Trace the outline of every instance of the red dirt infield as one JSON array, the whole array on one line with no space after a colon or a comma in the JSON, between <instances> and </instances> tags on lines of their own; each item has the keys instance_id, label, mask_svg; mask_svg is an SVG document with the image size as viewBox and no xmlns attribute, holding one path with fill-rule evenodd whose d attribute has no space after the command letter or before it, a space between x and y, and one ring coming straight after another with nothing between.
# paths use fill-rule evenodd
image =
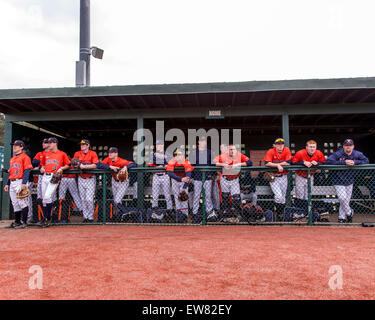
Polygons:
<instances>
[{"instance_id":1,"label":"red dirt infield","mask_svg":"<svg viewBox=\"0 0 375 320\"><path fill-rule=\"evenodd\" d=\"M375 228L270 226L212 226L206 227L176 226L68 226L41 229L34 226L24 230L0 229L0 299L148 299L153 300L176 299L375 299L375 259ZM29 267L39 265L43 271L43 289L29 290ZM331 275L328 270L334 265L340 266L343 272L342 289L331 290L328 285Z\"/></svg>"}]
</instances>

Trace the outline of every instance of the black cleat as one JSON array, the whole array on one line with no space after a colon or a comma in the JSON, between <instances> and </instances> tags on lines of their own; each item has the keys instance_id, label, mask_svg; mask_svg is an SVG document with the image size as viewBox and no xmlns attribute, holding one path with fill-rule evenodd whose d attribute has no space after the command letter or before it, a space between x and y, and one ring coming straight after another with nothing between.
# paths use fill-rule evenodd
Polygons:
<instances>
[{"instance_id":1,"label":"black cleat","mask_svg":"<svg viewBox=\"0 0 375 320\"><path fill-rule=\"evenodd\" d=\"M353 221L353 216L351 215L352 216L347 216L346 222L348 223L352 223Z\"/></svg>"},{"instance_id":2,"label":"black cleat","mask_svg":"<svg viewBox=\"0 0 375 320\"><path fill-rule=\"evenodd\" d=\"M345 219L338 219L338 223L345 223L348 221Z\"/></svg>"},{"instance_id":3,"label":"black cleat","mask_svg":"<svg viewBox=\"0 0 375 320\"><path fill-rule=\"evenodd\" d=\"M22 224L17 224L17 225L13 227L16 229L23 229L27 227L28 226L24 223L20 223Z\"/></svg>"}]
</instances>

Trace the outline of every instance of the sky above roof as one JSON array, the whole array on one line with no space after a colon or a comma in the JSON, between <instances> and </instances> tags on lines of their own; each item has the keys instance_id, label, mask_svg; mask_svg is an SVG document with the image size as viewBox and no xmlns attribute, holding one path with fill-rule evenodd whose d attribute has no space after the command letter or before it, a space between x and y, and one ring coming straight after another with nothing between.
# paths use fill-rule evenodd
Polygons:
<instances>
[{"instance_id":1,"label":"sky above roof","mask_svg":"<svg viewBox=\"0 0 375 320\"><path fill-rule=\"evenodd\" d=\"M373 14L375 7L374 1L366 0L351 1L345 0L316 0L311 2L296 0L241 1L207 0L203 1L189 0L136 0L91 0L91 45L105 49L103 60L91 59L91 86L142 84L216 82L320 78L370 77L375 75L373 59L375 52L375 44L372 40L372 32L375 28ZM0 51L0 89L13 88L61 87L75 86L75 63L79 54L79 0L0 0L0 25L2 44Z\"/></svg>"}]
</instances>

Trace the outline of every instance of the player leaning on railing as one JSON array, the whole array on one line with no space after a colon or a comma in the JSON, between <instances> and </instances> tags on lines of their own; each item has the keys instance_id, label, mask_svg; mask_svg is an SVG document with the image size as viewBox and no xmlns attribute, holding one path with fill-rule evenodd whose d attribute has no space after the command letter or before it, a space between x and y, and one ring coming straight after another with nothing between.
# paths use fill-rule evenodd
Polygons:
<instances>
[{"instance_id":1,"label":"player leaning on railing","mask_svg":"<svg viewBox=\"0 0 375 320\"><path fill-rule=\"evenodd\" d=\"M340 205L338 223L351 223L353 218L353 211L350 207L350 202L352 194L353 188L355 171L351 170L334 170L332 174L332 179ZM343 148L337 151L327 158L326 163L332 165L345 165L350 167L355 165L368 164L369 162L368 158L362 153L354 149L354 143L352 139L346 139L343 144Z\"/></svg>"}]
</instances>

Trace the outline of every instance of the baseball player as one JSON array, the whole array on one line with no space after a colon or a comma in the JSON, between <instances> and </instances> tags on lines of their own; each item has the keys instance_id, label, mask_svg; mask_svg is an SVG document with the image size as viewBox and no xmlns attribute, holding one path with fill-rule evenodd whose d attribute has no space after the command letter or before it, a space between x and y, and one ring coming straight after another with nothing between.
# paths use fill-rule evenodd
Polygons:
<instances>
[{"instance_id":1,"label":"baseball player","mask_svg":"<svg viewBox=\"0 0 375 320\"><path fill-rule=\"evenodd\" d=\"M353 210L349 207L353 189L354 178L355 170L334 170L332 173L332 178L334 186L340 205L338 223L351 223L353 218ZM345 165L349 167L362 164L368 164L369 162L368 158L362 153L354 149L354 143L352 139L346 139L343 144L343 148L337 151L328 157L326 163L330 165Z\"/></svg>"},{"instance_id":2,"label":"baseball player","mask_svg":"<svg viewBox=\"0 0 375 320\"><path fill-rule=\"evenodd\" d=\"M288 166L291 164L292 156L289 148L285 146L285 141L281 138L276 139L272 148L268 150L264 158L265 165L272 168L277 168L278 172L275 176L274 182L270 182L270 186L274 194L274 197L276 209L276 215L278 220L282 220L283 215L285 207L286 199L286 194L288 183L287 173L284 169L284 166Z\"/></svg>"},{"instance_id":3,"label":"baseball player","mask_svg":"<svg viewBox=\"0 0 375 320\"><path fill-rule=\"evenodd\" d=\"M213 178L213 192L212 197L215 210L218 212L220 211L220 207L222 199L222 196L220 182L222 172L220 171L218 171ZM220 154L224 154L228 152L228 146L225 144L221 144L220 147Z\"/></svg>"},{"instance_id":4,"label":"baseball player","mask_svg":"<svg viewBox=\"0 0 375 320\"><path fill-rule=\"evenodd\" d=\"M79 174L78 181L78 187L79 193L81 200L81 206L83 214L83 223L92 223L94 220L94 199L96 188L96 176L93 174ZM97 154L95 151L90 150L90 144L89 140L83 139L80 142L81 151L78 151L75 153L73 158L78 158L81 162L80 169L95 169L96 165L99 161Z\"/></svg>"},{"instance_id":5,"label":"baseball player","mask_svg":"<svg viewBox=\"0 0 375 320\"><path fill-rule=\"evenodd\" d=\"M110 169L113 171L112 175L112 179L111 183L112 187L113 200L118 211L126 212L122 204L122 200L126 192L129 185L129 179L124 181L119 181L116 176L117 176L117 172L125 167L129 169L136 166L135 163L122 158L118 157L118 148L114 147L110 147L108 153L108 157L101 161L96 164L96 168L101 169Z\"/></svg>"},{"instance_id":6,"label":"baseball player","mask_svg":"<svg viewBox=\"0 0 375 320\"><path fill-rule=\"evenodd\" d=\"M17 199L17 194L21 189L24 190L27 188L27 184L29 179L30 171L32 168L31 160L23 151L25 146L22 140L16 140L13 144L13 157L10 159L9 174L8 180L4 188L4 192L9 192L14 212L15 220L10 226L17 229L26 227L28 216L29 209L28 205L29 205L28 197L21 199Z\"/></svg>"},{"instance_id":7,"label":"baseball player","mask_svg":"<svg viewBox=\"0 0 375 320\"><path fill-rule=\"evenodd\" d=\"M233 205L237 212L240 212L241 203L240 188L239 175L240 177L240 168L243 166L252 166L252 161L246 156L242 153L238 152L235 145L232 144L228 146L228 152L220 155L214 159L216 166L224 168L223 169L220 181L222 196L222 202L221 215L224 215L224 211L230 207L230 196L231 196Z\"/></svg>"},{"instance_id":8,"label":"baseball player","mask_svg":"<svg viewBox=\"0 0 375 320\"><path fill-rule=\"evenodd\" d=\"M324 164L326 160L323 154L320 150L317 150L317 144L315 140L310 140L306 142L306 148L299 151L293 156L292 161L293 165L303 165L309 168L319 165ZM308 191L307 176L307 170L297 171L295 178L295 191L296 195L295 206L303 209L307 210ZM315 170L311 170L311 186L314 182L314 176Z\"/></svg>"},{"instance_id":9,"label":"baseball player","mask_svg":"<svg viewBox=\"0 0 375 320\"><path fill-rule=\"evenodd\" d=\"M33 222L33 203L31 194L28 198L28 211L27 224L29 224ZM27 186L31 192L31 190L33 185L33 176L32 172L30 172L29 177L27 184ZM30 158L30 162L31 162L30 151L28 147L25 147L23 150L24 153Z\"/></svg>"},{"instance_id":10,"label":"baseball player","mask_svg":"<svg viewBox=\"0 0 375 320\"><path fill-rule=\"evenodd\" d=\"M205 137L200 137L198 141L198 147L195 153L195 159L193 154L190 154L189 160L192 164L208 166L212 166L211 157L211 150L207 149L207 142ZM193 223L199 223L201 219L198 214L199 209L203 183L202 181L203 177L202 172L198 171L194 171L192 175L193 179L194 188L193 215ZM216 218L216 214L213 210L212 193L212 184L213 172L207 172L205 178L204 188L205 192L205 202L207 215L207 219L212 219Z\"/></svg>"},{"instance_id":11,"label":"baseball player","mask_svg":"<svg viewBox=\"0 0 375 320\"><path fill-rule=\"evenodd\" d=\"M42 151L38 152L35 156L32 161L32 164L34 168L39 168L42 159L48 150L49 147L48 138L44 138L42 141ZM42 210L42 188L41 190L42 182L42 175L37 176L37 204L38 210Z\"/></svg>"},{"instance_id":12,"label":"baseball player","mask_svg":"<svg viewBox=\"0 0 375 320\"><path fill-rule=\"evenodd\" d=\"M158 201L161 191L165 198L167 210L172 210L172 204L170 187L171 181L169 175L165 172L157 172L153 174L152 183L152 207L155 211L158 207ZM147 165L151 167L155 167L166 168L168 163L172 158L170 154L164 151L164 145L163 141L156 140L156 152L153 152L152 161Z\"/></svg>"},{"instance_id":13,"label":"baseball player","mask_svg":"<svg viewBox=\"0 0 375 320\"><path fill-rule=\"evenodd\" d=\"M188 193L188 185L192 180L191 178L194 168L187 159L185 159L183 154L181 150L177 150L174 157L169 161L166 170L169 176L172 180L172 191L174 196L176 207L176 217L179 222L184 222L187 220L188 212L188 201L181 201L178 199L179 195L182 191ZM178 167L183 167L185 172L173 172Z\"/></svg>"},{"instance_id":14,"label":"baseball player","mask_svg":"<svg viewBox=\"0 0 375 320\"><path fill-rule=\"evenodd\" d=\"M82 211L82 206L80 197L77 185L76 176L76 174L63 174L59 187L59 199L60 207L59 212L61 212L63 208L62 209L62 204L65 200L67 191L69 191L71 196L72 196L74 203L77 209L77 211ZM74 167L70 165L70 169L74 169ZM69 160L71 161L71 159L69 156Z\"/></svg>"},{"instance_id":15,"label":"baseball player","mask_svg":"<svg viewBox=\"0 0 375 320\"><path fill-rule=\"evenodd\" d=\"M70 160L65 152L58 150L58 139L53 137L48 139L48 151L43 157L40 164L40 172L43 174L42 179L42 199L44 219L39 223L40 226L45 227L49 225L51 218L51 212L53 203L56 199L56 191L58 184L50 183L54 173L62 174L64 170L68 169L70 164Z\"/></svg>"}]
</instances>

